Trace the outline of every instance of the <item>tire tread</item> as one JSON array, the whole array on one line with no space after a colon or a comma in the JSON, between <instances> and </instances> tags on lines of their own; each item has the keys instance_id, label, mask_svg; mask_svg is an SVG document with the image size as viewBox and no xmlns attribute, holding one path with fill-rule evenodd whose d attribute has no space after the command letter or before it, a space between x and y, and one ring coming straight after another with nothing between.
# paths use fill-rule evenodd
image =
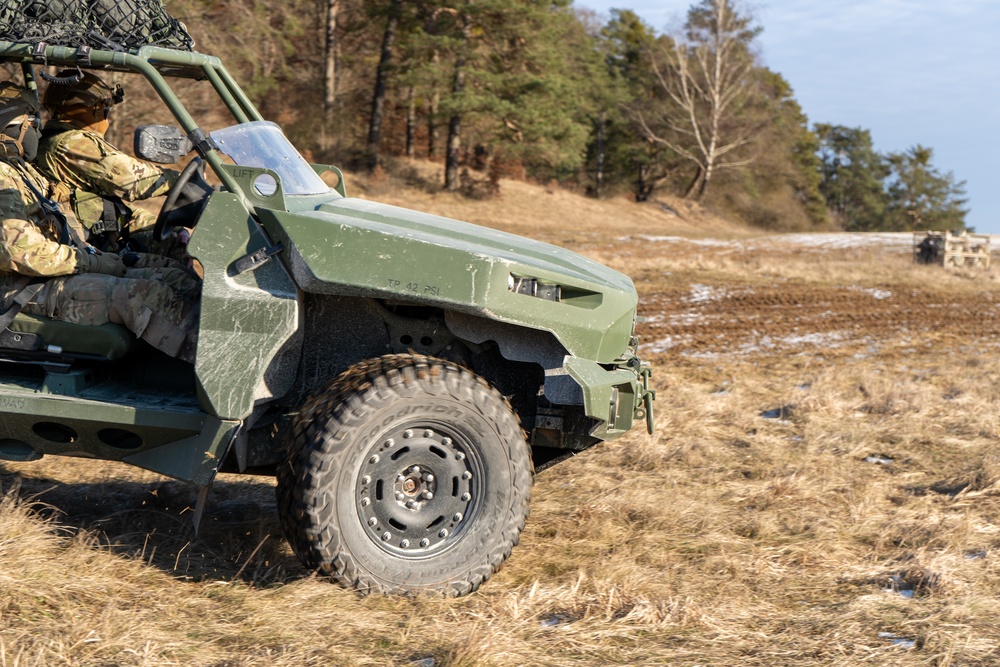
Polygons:
<instances>
[{"instance_id":1,"label":"tire tread","mask_svg":"<svg viewBox=\"0 0 1000 667\"><path fill-rule=\"evenodd\" d=\"M466 368L441 359L413 354L394 354L362 361L344 372L329 385L304 403L287 441L286 461L279 467L277 490L279 516L291 548L308 568L322 572L341 585L366 593L411 593L419 591L382 581L362 567L345 546L330 501L335 475L336 456L349 446L352 425L360 422L375 409L370 405L423 394L432 396L446 394L477 409L495 428L509 449L512 491L497 546L486 553L474 553L465 562L455 563L455 570L467 573L459 580L451 580L432 590L450 597L471 593L497 572L518 542L528 516L533 475L528 444L510 402L482 378Z\"/></svg>"}]
</instances>

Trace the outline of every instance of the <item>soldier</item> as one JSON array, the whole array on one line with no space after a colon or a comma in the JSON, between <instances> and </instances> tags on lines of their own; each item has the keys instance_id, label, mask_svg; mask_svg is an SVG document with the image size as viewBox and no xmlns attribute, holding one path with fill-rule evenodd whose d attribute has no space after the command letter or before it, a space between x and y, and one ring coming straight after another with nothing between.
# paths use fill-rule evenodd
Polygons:
<instances>
[{"instance_id":1,"label":"soldier","mask_svg":"<svg viewBox=\"0 0 1000 667\"><path fill-rule=\"evenodd\" d=\"M181 269L128 269L120 255L97 251L78 236L45 193L50 192L50 183L26 161L34 159L40 138L35 95L9 81L0 84L0 223L0 294L6 314L20 306L22 311L78 324L98 325L110 322L120 324L165 353L193 362L197 335L199 283Z\"/></svg>"},{"instance_id":2,"label":"soldier","mask_svg":"<svg viewBox=\"0 0 1000 667\"><path fill-rule=\"evenodd\" d=\"M52 115L45 127L39 150L38 166L56 182L67 186L57 188L57 201L71 203L78 220L89 231L88 240L97 246L116 250L131 238L141 247L183 261L187 232L162 240L152 238L153 214L139 208L133 208L126 203L166 194L177 178L178 172L138 160L120 151L105 139L111 108L124 100L124 92L120 86L112 88L91 72L65 71L50 82L43 95L43 106Z\"/></svg>"}]
</instances>

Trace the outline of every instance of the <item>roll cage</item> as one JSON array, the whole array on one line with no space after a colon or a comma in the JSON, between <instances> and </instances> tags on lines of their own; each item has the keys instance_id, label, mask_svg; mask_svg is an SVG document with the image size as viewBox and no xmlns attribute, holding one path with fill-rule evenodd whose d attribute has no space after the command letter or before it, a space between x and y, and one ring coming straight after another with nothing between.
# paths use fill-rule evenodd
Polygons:
<instances>
[{"instance_id":1,"label":"roll cage","mask_svg":"<svg viewBox=\"0 0 1000 667\"><path fill-rule=\"evenodd\" d=\"M131 52L107 51L82 47L69 47L44 44L24 44L0 41L0 61L20 64L26 85L29 89L38 91L34 66L51 66L137 73L144 77L174 116L183 132L191 142L198 153L212 168L228 192L244 193L240 182L224 166L222 155L206 132L199 126L167 82L167 77L208 80L237 123L264 120L260 112L217 57L194 52L147 46Z\"/></svg>"}]
</instances>

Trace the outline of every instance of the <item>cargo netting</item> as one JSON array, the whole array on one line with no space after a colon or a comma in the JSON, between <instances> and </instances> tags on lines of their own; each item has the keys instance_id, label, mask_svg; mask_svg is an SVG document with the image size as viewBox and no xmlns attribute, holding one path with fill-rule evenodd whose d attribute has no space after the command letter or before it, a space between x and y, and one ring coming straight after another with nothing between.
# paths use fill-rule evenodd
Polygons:
<instances>
[{"instance_id":1,"label":"cargo netting","mask_svg":"<svg viewBox=\"0 0 1000 667\"><path fill-rule=\"evenodd\" d=\"M183 24L168 14L162 0L0 0L0 41L37 44L43 42L47 44L74 47L86 46L97 49L127 51L150 45L187 50L192 50L194 42Z\"/></svg>"}]
</instances>

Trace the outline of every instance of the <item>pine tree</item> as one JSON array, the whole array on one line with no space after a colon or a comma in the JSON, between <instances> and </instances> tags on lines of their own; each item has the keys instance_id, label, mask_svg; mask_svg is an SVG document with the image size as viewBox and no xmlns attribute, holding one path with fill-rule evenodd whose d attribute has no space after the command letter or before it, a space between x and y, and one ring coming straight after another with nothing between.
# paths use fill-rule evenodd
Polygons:
<instances>
[{"instance_id":1,"label":"pine tree","mask_svg":"<svg viewBox=\"0 0 1000 667\"><path fill-rule=\"evenodd\" d=\"M657 187L665 183L674 173L680 161L676 152L660 142L651 141L644 132L638 120L662 103L662 95L657 95L657 84L650 57L659 40L669 42L669 38L660 37L631 10L612 10L611 18L601 31L601 45L609 78L607 86L599 91L603 112L596 125L604 133L595 133L595 141L591 149L594 161L603 156L608 180L613 184L627 182L631 184L636 201L646 201ZM598 150L597 140L603 138L603 150ZM601 195L599 186L594 194Z\"/></svg>"},{"instance_id":2,"label":"pine tree","mask_svg":"<svg viewBox=\"0 0 1000 667\"><path fill-rule=\"evenodd\" d=\"M743 149L752 160L753 168L722 173L717 180L713 199L742 219L757 226L783 230L813 228L828 221L827 206L819 187L821 182L820 161L816 153L819 146L818 137L808 128L808 120L795 99L790 85L782 76L763 67L753 69L759 94L749 101L744 112L749 120L760 128L754 135L754 140Z\"/></svg>"},{"instance_id":3,"label":"pine tree","mask_svg":"<svg viewBox=\"0 0 1000 667\"><path fill-rule=\"evenodd\" d=\"M414 52L426 54L421 62L414 62L414 80L449 81L448 89L439 90L439 115L448 119L445 178L446 189L459 188L459 168L465 145L481 146L483 151L496 158L520 162L536 169L567 173L582 164L588 128L584 110L588 107L585 73L581 63L592 49L572 50L582 37L567 0L468 0L434 5L430 10L423 34L416 39Z\"/></svg>"},{"instance_id":4,"label":"pine tree","mask_svg":"<svg viewBox=\"0 0 1000 667\"><path fill-rule=\"evenodd\" d=\"M861 128L851 128L839 125L819 124L814 128L820 141L821 179L820 189L831 211L839 225L847 231L872 231L884 228L888 197L883 183L890 173L889 166L883 156L874 150L870 132Z\"/></svg>"},{"instance_id":5,"label":"pine tree","mask_svg":"<svg viewBox=\"0 0 1000 667\"><path fill-rule=\"evenodd\" d=\"M941 174L931 163L933 156L933 150L918 144L905 152L888 154L887 160L892 170L888 184L889 204L887 208L885 230L951 230L966 229L965 216L968 211L965 207L965 183L956 181L952 173Z\"/></svg>"}]
</instances>

